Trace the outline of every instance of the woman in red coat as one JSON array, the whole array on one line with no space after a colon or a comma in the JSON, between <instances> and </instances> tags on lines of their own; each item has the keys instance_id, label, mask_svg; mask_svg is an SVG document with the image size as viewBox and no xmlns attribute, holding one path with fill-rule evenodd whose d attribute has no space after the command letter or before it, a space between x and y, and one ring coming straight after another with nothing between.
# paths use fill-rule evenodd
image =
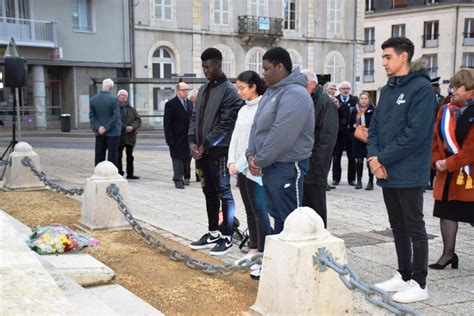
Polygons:
<instances>
[{"instance_id":1,"label":"woman in red coat","mask_svg":"<svg viewBox=\"0 0 474 316\"><path fill-rule=\"evenodd\" d=\"M443 253L436 263L428 266L433 269L443 269L450 264L454 269L458 268L458 258L455 252L455 244L459 221L474 224L474 190L473 186L474 170L474 69L462 69L451 78L452 94L451 102L443 106L438 113L435 129L432 156L432 162L437 171L434 192L435 203L434 208L434 216L439 217L443 242Z\"/></svg>"}]
</instances>

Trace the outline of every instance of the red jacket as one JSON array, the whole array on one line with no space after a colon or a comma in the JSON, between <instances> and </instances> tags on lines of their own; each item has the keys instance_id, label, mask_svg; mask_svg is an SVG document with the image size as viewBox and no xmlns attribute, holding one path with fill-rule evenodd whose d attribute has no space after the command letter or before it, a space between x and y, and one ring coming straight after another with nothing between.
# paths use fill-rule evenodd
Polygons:
<instances>
[{"instance_id":1,"label":"red jacket","mask_svg":"<svg viewBox=\"0 0 474 316\"><path fill-rule=\"evenodd\" d=\"M441 171L437 170L433 196L437 200L442 200L445 183L447 178L448 172L453 173L449 187L448 200L454 200L470 202L474 201L474 188L470 189L466 189L466 174L464 171L464 185L457 185L456 181L461 167L465 166L469 164L471 167L471 176L474 181L474 116L472 115L474 112L474 105L470 105L468 109L465 110L465 114L470 116L469 124L467 132L464 137L462 147L458 153L447 158L444 142L439 134L439 128L444 108L448 105L444 105L438 112L434 133L434 138L432 150L432 167L435 168L434 165L436 161L446 159L446 163L448 171Z\"/></svg>"}]
</instances>

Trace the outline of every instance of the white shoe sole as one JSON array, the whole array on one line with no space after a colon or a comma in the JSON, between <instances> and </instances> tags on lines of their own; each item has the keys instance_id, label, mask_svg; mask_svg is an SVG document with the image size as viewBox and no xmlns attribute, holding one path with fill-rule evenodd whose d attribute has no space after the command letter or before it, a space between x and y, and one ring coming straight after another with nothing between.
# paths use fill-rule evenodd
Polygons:
<instances>
[{"instance_id":1,"label":"white shoe sole","mask_svg":"<svg viewBox=\"0 0 474 316\"><path fill-rule=\"evenodd\" d=\"M199 245L189 245L190 248L194 250L207 249L211 249L217 244L215 243L211 243L213 244Z\"/></svg>"},{"instance_id":2,"label":"white shoe sole","mask_svg":"<svg viewBox=\"0 0 474 316\"><path fill-rule=\"evenodd\" d=\"M210 254L214 256L222 256L228 253L232 250L232 247L228 248L228 249L224 251L216 252L211 251Z\"/></svg>"}]
</instances>

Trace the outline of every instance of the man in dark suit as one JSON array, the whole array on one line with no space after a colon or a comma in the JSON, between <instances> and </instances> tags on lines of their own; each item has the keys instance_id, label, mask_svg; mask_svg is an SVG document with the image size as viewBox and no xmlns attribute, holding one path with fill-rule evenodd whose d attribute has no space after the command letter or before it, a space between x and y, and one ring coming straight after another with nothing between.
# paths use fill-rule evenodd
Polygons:
<instances>
[{"instance_id":1,"label":"man in dark suit","mask_svg":"<svg viewBox=\"0 0 474 316\"><path fill-rule=\"evenodd\" d=\"M170 154L172 159L173 173L173 180L177 189L184 189L185 185L189 185L190 179L190 167L191 155L188 144L188 130L193 110L193 103L187 98L188 94L188 85L181 81L176 87L176 96L165 104L164 121L165 138L170 150Z\"/></svg>"},{"instance_id":2,"label":"man in dark suit","mask_svg":"<svg viewBox=\"0 0 474 316\"><path fill-rule=\"evenodd\" d=\"M91 127L96 136L95 149L95 165L105 160L106 153L107 151L107 160L117 165L118 157L118 149L121 132L122 123L121 123L119 106L117 97L111 94L114 87L114 82L110 79L104 79L102 85L102 91L90 100L90 110L89 115Z\"/></svg>"},{"instance_id":3,"label":"man in dark suit","mask_svg":"<svg viewBox=\"0 0 474 316\"><path fill-rule=\"evenodd\" d=\"M330 167L333 150L336 142L338 131L338 110L329 94L323 92L323 88L318 84L318 80L314 71L307 69L300 71L305 74L308 82L307 86L307 90L313 100L315 116L314 143L310 160L310 165L309 170L304 179L304 183L303 206L309 206L318 213L323 220L325 227L327 227L327 206L326 201L327 179Z\"/></svg>"},{"instance_id":4,"label":"man in dark suit","mask_svg":"<svg viewBox=\"0 0 474 316\"><path fill-rule=\"evenodd\" d=\"M349 185L354 186L356 169L355 168L355 160L352 154L352 134L350 126L350 114L358 102L358 98L350 94L351 88L351 83L345 81L340 84L339 89L340 93L336 98L338 99L340 105L338 110L339 112L339 128L338 135L334 151L332 173L333 185L338 185L341 180L341 176L342 172L341 167L341 160L343 151L346 151L348 162L348 173L347 177Z\"/></svg>"}]
</instances>

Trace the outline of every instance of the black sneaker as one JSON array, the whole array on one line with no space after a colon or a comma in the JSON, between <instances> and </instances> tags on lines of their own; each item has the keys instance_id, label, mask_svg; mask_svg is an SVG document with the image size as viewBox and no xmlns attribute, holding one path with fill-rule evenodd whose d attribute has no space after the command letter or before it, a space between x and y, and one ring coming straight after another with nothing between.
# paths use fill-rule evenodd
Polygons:
<instances>
[{"instance_id":1,"label":"black sneaker","mask_svg":"<svg viewBox=\"0 0 474 316\"><path fill-rule=\"evenodd\" d=\"M195 250L202 249L211 248L215 247L216 243L218 243L219 240L220 242L221 235L219 234L218 236L214 237L209 233L205 233L198 241L193 242L190 244L190 248Z\"/></svg>"},{"instance_id":2,"label":"black sneaker","mask_svg":"<svg viewBox=\"0 0 474 316\"><path fill-rule=\"evenodd\" d=\"M233 245L231 236L220 236L222 237L218 240L216 245L211 249L210 253L211 255L220 256L224 255L231 251L232 245Z\"/></svg>"}]
</instances>

